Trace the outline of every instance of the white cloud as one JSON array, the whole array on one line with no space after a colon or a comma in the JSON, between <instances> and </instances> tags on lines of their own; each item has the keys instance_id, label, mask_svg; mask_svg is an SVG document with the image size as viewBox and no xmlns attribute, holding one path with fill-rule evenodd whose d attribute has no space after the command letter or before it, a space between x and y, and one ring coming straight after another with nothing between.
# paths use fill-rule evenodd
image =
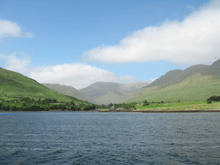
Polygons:
<instances>
[{"instance_id":1,"label":"white cloud","mask_svg":"<svg viewBox=\"0 0 220 165\"><path fill-rule=\"evenodd\" d=\"M115 74L106 70L98 68L97 67L85 64L77 63L73 63L71 64L67 64L50 66L37 68L32 71L29 75L32 78L36 80L41 83L57 83L59 84L72 86L77 89L80 89L88 86L98 81L107 82L116 82L120 83L133 82L139 82L143 81L131 76L118 76Z\"/></svg>"},{"instance_id":2,"label":"white cloud","mask_svg":"<svg viewBox=\"0 0 220 165\"><path fill-rule=\"evenodd\" d=\"M25 37L30 38L34 36L32 32L22 32L21 27L16 24L16 23L6 20L4 20L0 19L0 38L7 37Z\"/></svg>"},{"instance_id":3,"label":"white cloud","mask_svg":"<svg viewBox=\"0 0 220 165\"><path fill-rule=\"evenodd\" d=\"M15 53L11 55L8 55L0 54L0 58L1 60L5 60L5 68L9 70L12 70L18 72L27 73L28 71L28 67L31 63L30 57L28 57L22 53Z\"/></svg>"},{"instance_id":4,"label":"white cloud","mask_svg":"<svg viewBox=\"0 0 220 165\"><path fill-rule=\"evenodd\" d=\"M4 68L10 70L21 73L27 76L36 80L41 83L57 83L63 85L67 85L72 86L77 89L80 89L88 86L98 81L103 82L113 82L123 83L146 82L151 82L151 80L141 80L136 78L132 76L119 76L115 74L112 72L89 65L80 63L76 63L57 65L40 67L36 67L34 68L31 62L31 58L27 56L23 53L15 53L11 55L8 55L0 54L0 60L5 62Z\"/></svg>"},{"instance_id":5,"label":"white cloud","mask_svg":"<svg viewBox=\"0 0 220 165\"><path fill-rule=\"evenodd\" d=\"M119 45L113 46L108 46L100 47L84 52L82 56L85 60L97 61L109 63L143 62L156 61L163 60L172 62L177 64L190 65L202 63L205 64L210 64L214 61L220 58L220 51L219 47L220 43L220 0L215 0L197 10L190 15L185 18L182 22L176 21L166 21L160 26L155 26L147 27L142 30L137 31L133 33L127 37L121 40Z\"/></svg>"}]
</instances>

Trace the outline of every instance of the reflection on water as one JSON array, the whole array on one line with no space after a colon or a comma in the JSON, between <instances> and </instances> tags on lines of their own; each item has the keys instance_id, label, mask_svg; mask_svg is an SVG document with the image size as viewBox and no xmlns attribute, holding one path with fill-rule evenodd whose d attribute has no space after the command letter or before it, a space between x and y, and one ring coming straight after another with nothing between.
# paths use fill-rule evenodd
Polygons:
<instances>
[{"instance_id":1,"label":"reflection on water","mask_svg":"<svg viewBox=\"0 0 220 165\"><path fill-rule=\"evenodd\" d=\"M115 164L220 164L220 113L167 113L163 114L153 113L110 113L88 112L17 112L16 115L0 115L0 164L22 164L26 165L35 164Z\"/></svg>"}]
</instances>

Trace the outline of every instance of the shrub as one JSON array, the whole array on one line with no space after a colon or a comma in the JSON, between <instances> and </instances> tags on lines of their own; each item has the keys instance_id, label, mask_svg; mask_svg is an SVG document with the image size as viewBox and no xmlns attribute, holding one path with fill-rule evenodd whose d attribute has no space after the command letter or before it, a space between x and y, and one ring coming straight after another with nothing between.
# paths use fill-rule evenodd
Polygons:
<instances>
[{"instance_id":1,"label":"shrub","mask_svg":"<svg viewBox=\"0 0 220 165\"><path fill-rule=\"evenodd\" d=\"M75 111L76 109L74 105L70 105L66 108L69 110Z\"/></svg>"},{"instance_id":2,"label":"shrub","mask_svg":"<svg viewBox=\"0 0 220 165\"><path fill-rule=\"evenodd\" d=\"M150 104L147 102L142 104L144 105L142 106L148 106Z\"/></svg>"},{"instance_id":3,"label":"shrub","mask_svg":"<svg viewBox=\"0 0 220 165\"><path fill-rule=\"evenodd\" d=\"M207 98L207 104L211 104L212 102L213 101L209 98L208 100Z\"/></svg>"},{"instance_id":4,"label":"shrub","mask_svg":"<svg viewBox=\"0 0 220 165\"><path fill-rule=\"evenodd\" d=\"M14 105L10 105L10 110L14 111L17 110L16 106Z\"/></svg>"},{"instance_id":5,"label":"shrub","mask_svg":"<svg viewBox=\"0 0 220 165\"><path fill-rule=\"evenodd\" d=\"M220 101L220 96L211 96L211 97L207 99L210 99L212 101Z\"/></svg>"}]
</instances>

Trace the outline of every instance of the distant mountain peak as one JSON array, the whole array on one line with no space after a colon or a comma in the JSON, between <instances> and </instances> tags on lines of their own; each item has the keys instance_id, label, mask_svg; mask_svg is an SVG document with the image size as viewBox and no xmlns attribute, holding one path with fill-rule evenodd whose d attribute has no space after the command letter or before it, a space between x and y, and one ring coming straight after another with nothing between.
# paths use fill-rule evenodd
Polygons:
<instances>
[{"instance_id":1,"label":"distant mountain peak","mask_svg":"<svg viewBox=\"0 0 220 165\"><path fill-rule=\"evenodd\" d=\"M108 104L112 102L115 103L121 103L127 100L132 97L133 93L134 94L144 86L148 85L150 83L145 82L137 83L131 83L121 84L113 82L95 82L89 86L79 90L82 92L88 97L91 98L101 104Z\"/></svg>"},{"instance_id":2,"label":"distant mountain peak","mask_svg":"<svg viewBox=\"0 0 220 165\"><path fill-rule=\"evenodd\" d=\"M84 94L78 90L71 86L57 84L43 83L41 84L51 89L63 94L77 98L81 100L96 104L96 102L92 99L88 97Z\"/></svg>"}]
</instances>

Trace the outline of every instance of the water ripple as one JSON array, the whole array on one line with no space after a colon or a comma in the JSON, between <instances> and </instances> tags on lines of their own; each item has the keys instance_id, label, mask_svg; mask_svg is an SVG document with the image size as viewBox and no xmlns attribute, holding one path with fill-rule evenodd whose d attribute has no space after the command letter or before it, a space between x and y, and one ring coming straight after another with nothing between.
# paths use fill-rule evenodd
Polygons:
<instances>
[{"instance_id":1,"label":"water ripple","mask_svg":"<svg viewBox=\"0 0 220 165\"><path fill-rule=\"evenodd\" d=\"M211 164L215 165L220 163L220 129L219 125L220 121L220 113L196 113L172 114L122 113L107 113L75 112L39 112L35 113L29 112L17 112L15 116L6 116L0 120L0 136L0 164L18 164L22 165L39 164L43 164L47 165L54 164L59 164L74 165L79 164L83 165L100 164L154 164L158 165L171 164Z\"/></svg>"}]
</instances>

